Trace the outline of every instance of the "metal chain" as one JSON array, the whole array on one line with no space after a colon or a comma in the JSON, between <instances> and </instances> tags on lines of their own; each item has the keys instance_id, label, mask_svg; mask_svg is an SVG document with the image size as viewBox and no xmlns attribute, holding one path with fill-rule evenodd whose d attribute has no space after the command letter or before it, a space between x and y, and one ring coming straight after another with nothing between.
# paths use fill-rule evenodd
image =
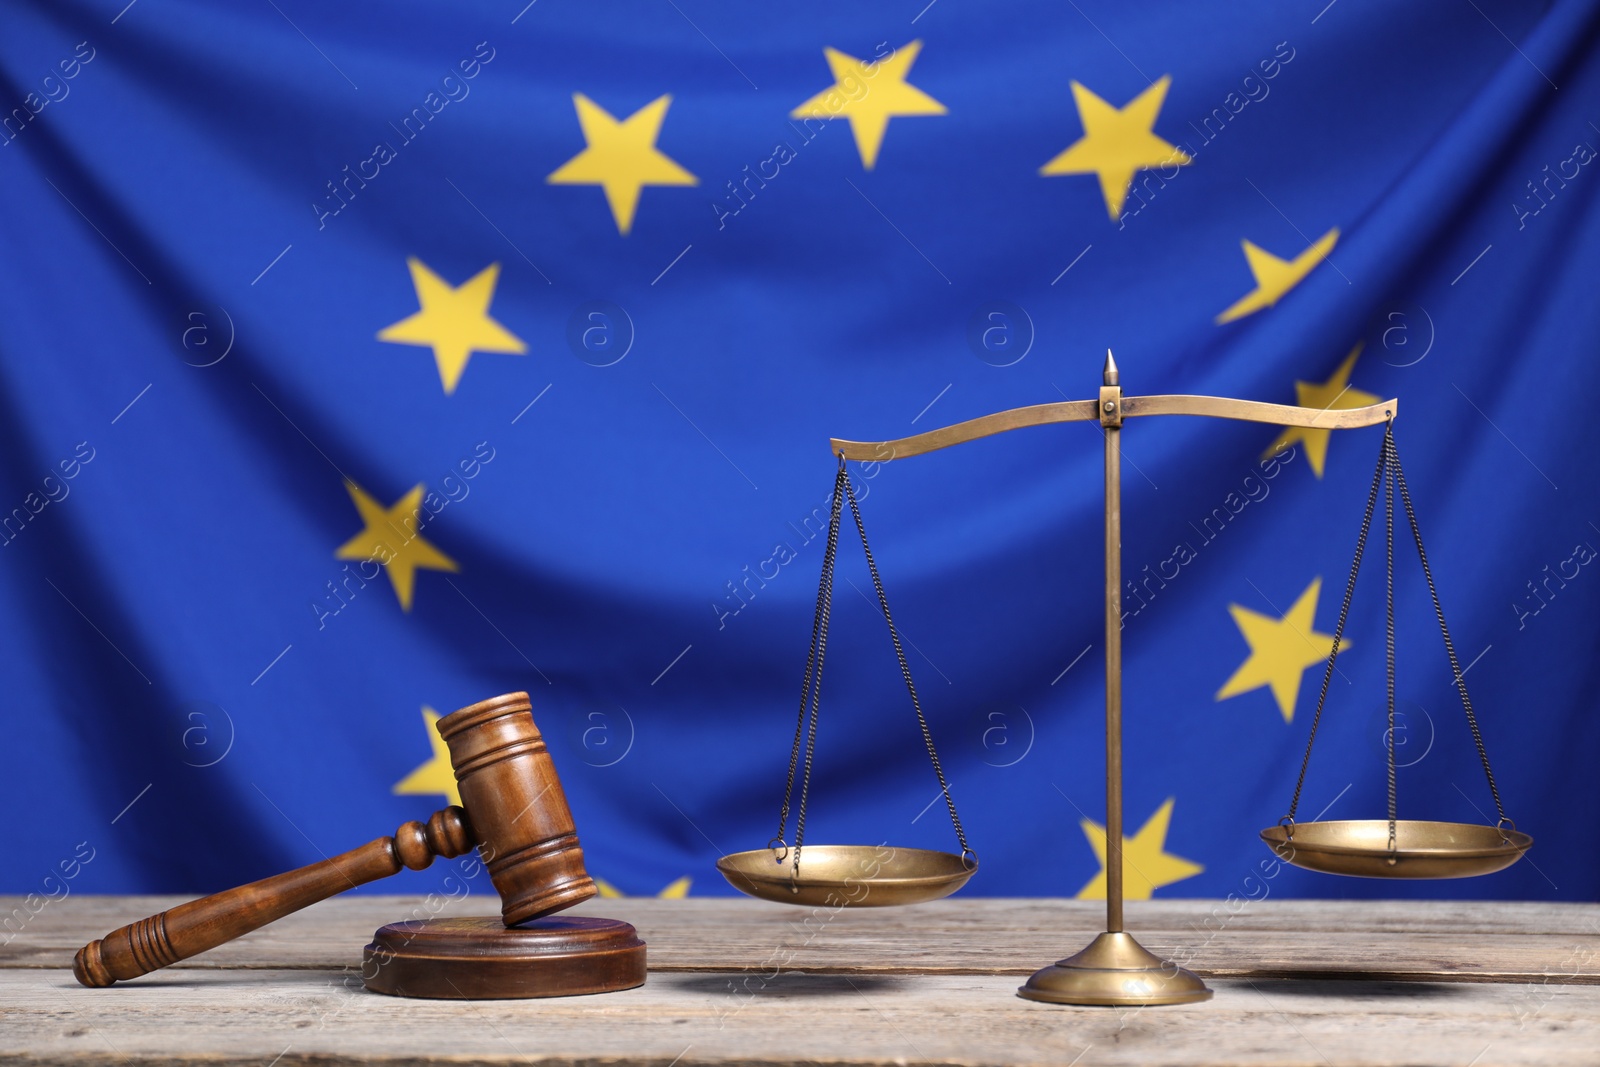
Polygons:
<instances>
[{"instance_id":1,"label":"metal chain","mask_svg":"<svg viewBox=\"0 0 1600 1067\"><path fill-rule=\"evenodd\" d=\"M973 866L978 857L969 845L935 747L929 726L919 700L898 632L891 615L883 583L868 543L858 502L850 483L846 480L845 487L852 514L861 542L882 613L886 621L902 675L907 686L925 744L962 851L962 859Z\"/></svg>"},{"instance_id":2,"label":"metal chain","mask_svg":"<svg viewBox=\"0 0 1600 1067\"><path fill-rule=\"evenodd\" d=\"M1487 753L1481 730L1468 694L1458 656L1448 628L1393 435L1392 420L1385 432L1377 468L1368 496L1351 572L1344 596L1304 758L1287 817L1279 821L1288 823L1291 836L1311 753L1325 703L1374 511L1380 481L1384 484L1386 503L1386 546L1388 558L1386 598L1386 672L1389 734L1387 765L1389 852L1396 851L1397 798L1395 716L1395 638L1393 572L1394 489L1398 488L1419 557L1454 679L1499 818L1497 826L1516 825L1506 814Z\"/></svg>"},{"instance_id":3,"label":"metal chain","mask_svg":"<svg viewBox=\"0 0 1600 1067\"><path fill-rule=\"evenodd\" d=\"M1333 638L1333 642L1319 693L1307 746L1287 815L1279 823L1288 822L1291 836L1294 819L1300 800L1312 750L1320 723L1339 651L1374 511L1380 484L1384 477L1386 466L1386 452L1381 449L1365 508L1351 569L1345 590Z\"/></svg>"},{"instance_id":4,"label":"metal chain","mask_svg":"<svg viewBox=\"0 0 1600 1067\"><path fill-rule=\"evenodd\" d=\"M1500 822L1496 825L1514 822L1506 815L1492 771L1480 729L1464 681L1464 676L1448 629L1427 556L1422 541L1414 508L1396 449L1391 438L1388 447L1401 496L1417 548L1456 686L1460 695L1471 733L1495 803Z\"/></svg>"},{"instance_id":5,"label":"metal chain","mask_svg":"<svg viewBox=\"0 0 1600 1067\"><path fill-rule=\"evenodd\" d=\"M1386 562L1386 697L1388 726L1387 741L1387 785L1388 847L1391 854L1396 850L1397 794L1395 717L1396 705L1395 693L1396 687L1394 590L1394 493L1395 485L1392 422L1385 432L1382 449L1384 471Z\"/></svg>"},{"instance_id":6,"label":"metal chain","mask_svg":"<svg viewBox=\"0 0 1600 1067\"><path fill-rule=\"evenodd\" d=\"M825 546L810 648L808 653L778 832L768 844L776 853L778 846L783 846L783 854L777 857L779 862L788 857L788 848L784 841L803 738L806 747L805 775L801 792L794 860L797 871L800 847L803 840L807 793L814 750L822 664L831 612L831 598L838 537L841 525L842 489L848 480L842 456L832 498L830 519ZM811 706L809 735L806 729L808 702Z\"/></svg>"}]
</instances>

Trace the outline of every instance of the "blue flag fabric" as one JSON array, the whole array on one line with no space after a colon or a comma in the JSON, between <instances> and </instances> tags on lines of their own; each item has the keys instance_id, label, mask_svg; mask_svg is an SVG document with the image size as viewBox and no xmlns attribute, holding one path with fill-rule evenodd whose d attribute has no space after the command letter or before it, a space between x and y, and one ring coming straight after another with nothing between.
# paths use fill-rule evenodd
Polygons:
<instances>
[{"instance_id":1,"label":"blue flag fabric","mask_svg":"<svg viewBox=\"0 0 1600 1067\"><path fill-rule=\"evenodd\" d=\"M1595 492L1599 237L1600 5L1499 3L1008 4L757 11L738 3L209 4L191 0L12 2L0 38L1 663L5 685L4 797L12 814L0 892L210 892L348 849L450 800L431 718L493 694L526 688L561 773L593 873L619 894L728 893L712 861L765 843L776 828L835 467L827 439L888 440L1015 406L1094 397L1108 346L1128 394L1197 393L1337 409L1398 398L1397 441L1506 811L1537 840L1526 861L1489 879L1399 885L1278 869L1256 835L1287 811L1382 431L1291 430L1207 419L1134 419L1123 431L1128 895L1596 897L1600 510ZM932 730L981 867L967 893L1093 896L1104 891L1102 483L1099 428L1078 424L1019 431L930 455L850 468ZM843 538L806 840L956 848L853 533ZM1493 821L1495 814L1403 521L1396 546L1398 803L1402 817ZM1383 552L1375 542L1355 595L1299 817L1382 818L1385 800ZM382 887L423 893L460 874L443 865Z\"/></svg>"}]
</instances>

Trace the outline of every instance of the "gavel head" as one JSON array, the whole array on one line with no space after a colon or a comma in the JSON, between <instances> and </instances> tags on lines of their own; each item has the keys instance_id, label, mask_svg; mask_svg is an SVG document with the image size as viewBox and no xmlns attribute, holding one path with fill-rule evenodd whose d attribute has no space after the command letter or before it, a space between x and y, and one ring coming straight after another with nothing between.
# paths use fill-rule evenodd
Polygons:
<instances>
[{"instance_id":1,"label":"gavel head","mask_svg":"<svg viewBox=\"0 0 1600 1067\"><path fill-rule=\"evenodd\" d=\"M597 894L596 885L587 874L573 819L546 745L533 720L528 693L516 692L476 703L439 719L436 725L449 750L462 802L492 881L501 898L503 923L510 927L577 904Z\"/></svg>"}]
</instances>

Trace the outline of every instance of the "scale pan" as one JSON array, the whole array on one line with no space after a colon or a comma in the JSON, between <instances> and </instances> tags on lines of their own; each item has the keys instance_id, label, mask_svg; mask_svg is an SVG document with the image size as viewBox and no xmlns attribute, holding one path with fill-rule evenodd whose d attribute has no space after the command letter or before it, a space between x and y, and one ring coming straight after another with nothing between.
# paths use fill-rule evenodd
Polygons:
<instances>
[{"instance_id":1,"label":"scale pan","mask_svg":"<svg viewBox=\"0 0 1600 1067\"><path fill-rule=\"evenodd\" d=\"M1389 820L1346 820L1294 824L1292 839L1281 824L1261 831L1260 836L1280 858L1296 866L1325 873L1364 877L1433 879L1476 876L1497 872L1515 863L1532 844L1531 836L1513 829L1504 831L1493 825L1411 820L1395 821L1395 851L1389 851Z\"/></svg>"},{"instance_id":2,"label":"scale pan","mask_svg":"<svg viewBox=\"0 0 1600 1067\"><path fill-rule=\"evenodd\" d=\"M721 857L716 866L735 889L759 899L804 906L838 907L842 906L869 907L915 904L942 898L960 889L977 869L976 859L969 864L962 856L939 851L873 846L806 845L802 851L797 879L790 859L777 860L771 848L747 851Z\"/></svg>"}]
</instances>

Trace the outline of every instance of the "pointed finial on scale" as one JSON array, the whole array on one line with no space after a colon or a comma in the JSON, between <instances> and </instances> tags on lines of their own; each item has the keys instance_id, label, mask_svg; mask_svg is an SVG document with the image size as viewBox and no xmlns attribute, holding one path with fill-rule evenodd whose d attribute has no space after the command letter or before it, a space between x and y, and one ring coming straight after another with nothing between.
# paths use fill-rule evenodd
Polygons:
<instances>
[{"instance_id":1,"label":"pointed finial on scale","mask_svg":"<svg viewBox=\"0 0 1600 1067\"><path fill-rule=\"evenodd\" d=\"M1110 348L1108 348L1103 373L1103 384L1107 386L1114 386L1119 385L1119 372Z\"/></svg>"}]
</instances>

